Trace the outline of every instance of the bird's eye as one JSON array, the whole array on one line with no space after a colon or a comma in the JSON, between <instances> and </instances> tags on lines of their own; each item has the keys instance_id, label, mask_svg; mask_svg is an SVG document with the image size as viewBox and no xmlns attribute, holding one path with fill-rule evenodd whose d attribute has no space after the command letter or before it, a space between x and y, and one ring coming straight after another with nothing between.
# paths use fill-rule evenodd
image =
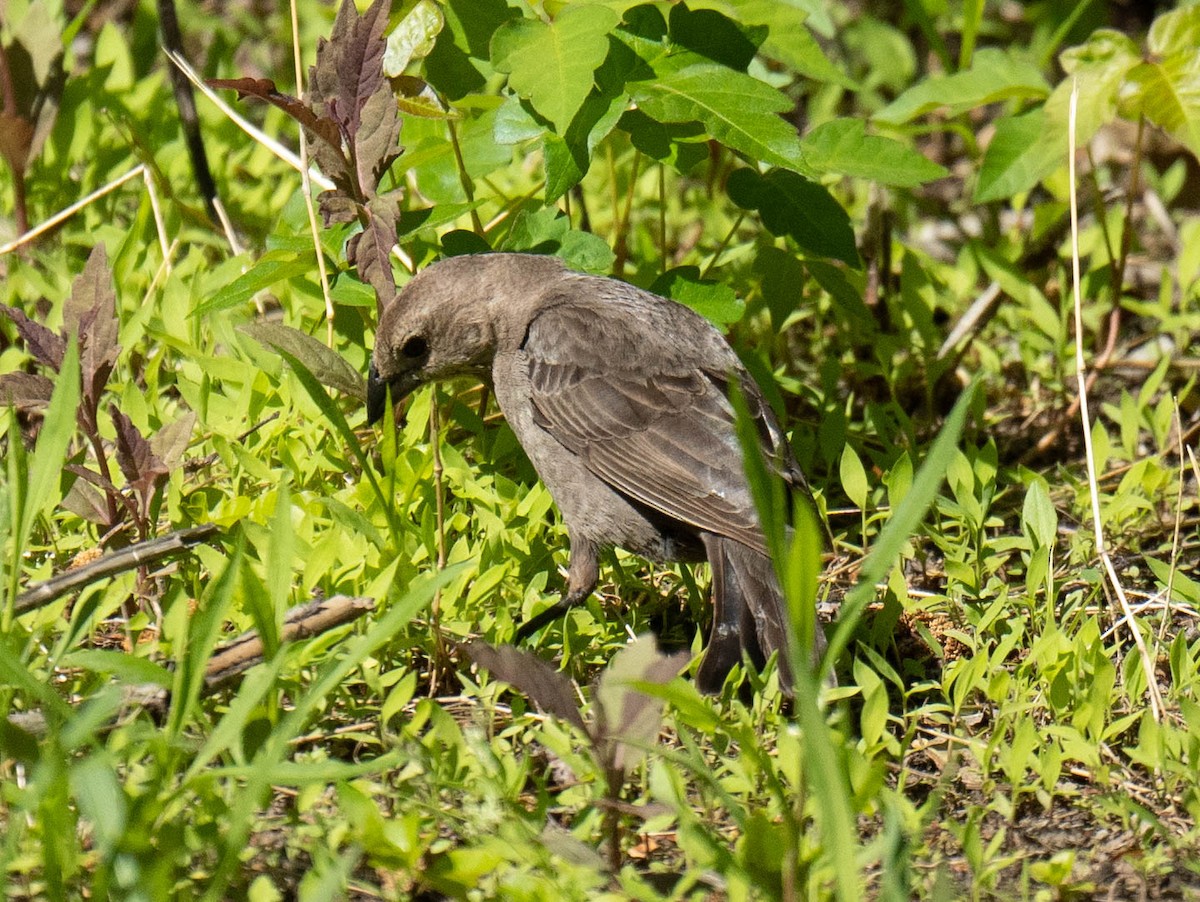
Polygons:
<instances>
[{"instance_id":1,"label":"bird's eye","mask_svg":"<svg viewBox=\"0 0 1200 902\"><path fill-rule=\"evenodd\" d=\"M428 352L428 345L426 340L420 336L413 336L408 339L401 348L401 353L405 358L414 359L422 357Z\"/></svg>"}]
</instances>

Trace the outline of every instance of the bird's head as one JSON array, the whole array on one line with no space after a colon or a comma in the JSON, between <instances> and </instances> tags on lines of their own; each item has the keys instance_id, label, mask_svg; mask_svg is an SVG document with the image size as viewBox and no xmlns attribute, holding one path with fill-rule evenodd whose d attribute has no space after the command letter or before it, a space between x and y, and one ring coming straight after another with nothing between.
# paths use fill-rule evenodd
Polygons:
<instances>
[{"instance_id":1,"label":"bird's head","mask_svg":"<svg viewBox=\"0 0 1200 902\"><path fill-rule=\"evenodd\" d=\"M464 374L487 378L496 349L498 334L519 318L518 309L546 277L564 271L560 260L517 254L489 254L450 258L431 265L415 276L384 310L378 327L368 382L368 421L373 423L383 416L389 387L393 403L427 382Z\"/></svg>"}]
</instances>

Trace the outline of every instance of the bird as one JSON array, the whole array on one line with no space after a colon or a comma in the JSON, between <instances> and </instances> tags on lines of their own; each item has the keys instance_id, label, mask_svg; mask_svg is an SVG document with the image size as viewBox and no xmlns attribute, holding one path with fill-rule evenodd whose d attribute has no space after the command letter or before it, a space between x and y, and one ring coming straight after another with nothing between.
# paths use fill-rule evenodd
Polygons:
<instances>
[{"instance_id":1,"label":"bird","mask_svg":"<svg viewBox=\"0 0 1200 902\"><path fill-rule=\"evenodd\" d=\"M745 472L730 389L735 383L748 407L765 456L792 489L807 488L788 441L761 390L726 339L709 321L688 307L613 278L574 272L556 257L517 253L488 253L445 258L422 269L383 309L377 329L368 379L367 421L376 423L387 408L427 382L468 375L489 384L497 404L560 511L570 541L566 591L558 602L521 626L516 638L523 639L589 596L598 584L600 553L617 547L657 562L710 563L714 617L695 681L702 693L719 695L731 669L747 655L759 668L776 651L782 690L791 695L793 682L788 654L789 618ZM814 657L824 648L824 635L818 627Z\"/></svg>"}]
</instances>

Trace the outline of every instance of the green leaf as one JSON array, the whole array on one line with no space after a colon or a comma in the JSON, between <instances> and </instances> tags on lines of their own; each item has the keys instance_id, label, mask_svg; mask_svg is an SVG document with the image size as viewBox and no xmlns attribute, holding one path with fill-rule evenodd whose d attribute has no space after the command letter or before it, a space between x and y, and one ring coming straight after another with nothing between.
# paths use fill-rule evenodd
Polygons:
<instances>
[{"instance_id":1,"label":"green leaf","mask_svg":"<svg viewBox=\"0 0 1200 902\"><path fill-rule=\"evenodd\" d=\"M608 35L619 22L616 12L597 3L567 6L550 25L530 18L504 23L493 35L491 45L491 60L497 70L510 73L509 84L519 95L528 99L535 109L553 123L557 132L563 134L592 89L595 71L603 62L609 51Z\"/></svg>"},{"instance_id":2,"label":"green leaf","mask_svg":"<svg viewBox=\"0 0 1200 902\"><path fill-rule=\"evenodd\" d=\"M339 354L308 334L281 323L256 322L240 326L239 330L265 346L281 352L285 351L299 361L325 385L335 389L361 402L366 402L366 393L363 377Z\"/></svg>"},{"instance_id":3,"label":"green leaf","mask_svg":"<svg viewBox=\"0 0 1200 902\"><path fill-rule=\"evenodd\" d=\"M774 234L790 236L804 249L817 255L841 260L851 266L858 266L860 262L848 214L824 187L788 170L776 169L761 177L754 169L742 168L732 173L727 183L727 190L731 200L740 207L759 211L765 226Z\"/></svg>"},{"instance_id":4,"label":"green leaf","mask_svg":"<svg viewBox=\"0 0 1200 902\"><path fill-rule=\"evenodd\" d=\"M127 684L152 684L167 688L171 687L172 677L170 672L160 665L145 658L141 658L122 652L99 649L79 649L69 653L61 659L62 666L84 668L96 673L112 674Z\"/></svg>"},{"instance_id":5,"label":"green leaf","mask_svg":"<svg viewBox=\"0 0 1200 902\"><path fill-rule=\"evenodd\" d=\"M563 237L559 255L572 269L595 274L610 274L615 255L607 243L597 235L572 229Z\"/></svg>"},{"instance_id":6,"label":"green leaf","mask_svg":"<svg viewBox=\"0 0 1200 902\"><path fill-rule=\"evenodd\" d=\"M1038 478L1031 483L1026 493L1022 515L1022 527L1027 536L1040 548L1051 548L1056 541L1058 520L1056 512L1043 480Z\"/></svg>"},{"instance_id":7,"label":"green leaf","mask_svg":"<svg viewBox=\"0 0 1200 902\"><path fill-rule=\"evenodd\" d=\"M29 466L29 480L21 517L21 528L16 537L17 556L23 555L35 520L51 504L58 500L54 495L61 479L69 443L75 433L76 415L81 389L80 361L76 336L71 334L60 370L55 378L55 385Z\"/></svg>"},{"instance_id":8,"label":"green leaf","mask_svg":"<svg viewBox=\"0 0 1200 902\"><path fill-rule=\"evenodd\" d=\"M900 187L913 187L947 175L946 169L899 142L891 139L866 134L865 123L859 119L837 119L823 123L802 139L801 146L805 158L817 171L838 173Z\"/></svg>"},{"instance_id":9,"label":"green leaf","mask_svg":"<svg viewBox=\"0 0 1200 902\"><path fill-rule=\"evenodd\" d=\"M1014 98L1043 98L1049 94L1050 88L1034 63L1025 57L1025 52L1020 50L1003 51L996 48L983 48L975 54L972 67L968 70L944 76L926 78L907 90L872 118L879 122L901 125L935 109L946 108L951 117L984 105Z\"/></svg>"},{"instance_id":10,"label":"green leaf","mask_svg":"<svg viewBox=\"0 0 1200 902\"><path fill-rule=\"evenodd\" d=\"M792 101L776 89L749 75L716 64L704 62L692 65L654 80L631 83L628 87L640 110L661 122L701 122L712 137L752 160L786 168L805 175L814 174L804 158L795 128L777 114L792 109Z\"/></svg>"},{"instance_id":11,"label":"green leaf","mask_svg":"<svg viewBox=\"0 0 1200 902\"><path fill-rule=\"evenodd\" d=\"M631 142L639 151L653 159L670 165L681 173L686 173L699 163L708 158L708 148L706 143L694 140L703 134L703 126L699 123L661 123L651 118L638 109L624 111L617 125L629 134Z\"/></svg>"},{"instance_id":12,"label":"green leaf","mask_svg":"<svg viewBox=\"0 0 1200 902\"><path fill-rule=\"evenodd\" d=\"M441 9L431 0L418 0L414 7L408 12L388 37L382 63L384 74L390 77L401 75L411 60L425 58L432 51L445 22Z\"/></svg>"},{"instance_id":13,"label":"green leaf","mask_svg":"<svg viewBox=\"0 0 1200 902\"><path fill-rule=\"evenodd\" d=\"M1006 198L1031 188L1066 162L1066 133L1055 128L1048 128L1045 110L1038 108L1024 115L1005 118L997 121L995 133L984 155L974 193L974 202L981 203Z\"/></svg>"},{"instance_id":14,"label":"green leaf","mask_svg":"<svg viewBox=\"0 0 1200 902\"><path fill-rule=\"evenodd\" d=\"M257 293L285 280L308 274L315 268L315 262L311 255L301 255L291 251L273 250L266 253L250 268L218 291L212 297L196 306L191 313L191 317L201 317L245 303Z\"/></svg>"},{"instance_id":15,"label":"green leaf","mask_svg":"<svg viewBox=\"0 0 1200 902\"><path fill-rule=\"evenodd\" d=\"M579 182L588 171L595 148L616 126L629 101L623 92L604 92L592 90L562 136L548 131L543 135L546 178L545 197L546 203L554 203Z\"/></svg>"},{"instance_id":16,"label":"green leaf","mask_svg":"<svg viewBox=\"0 0 1200 902\"><path fill-rule=\"evenodd\" d=\"M744 72L752 61L768 31L767 27L750 25L741 15L737 22L714 9L689 9L685 2L671 5L668 22L669 33L672 43L725 66Z\"/></svg>"},{"instance_id":17,"label":"green leaf","mask_svg":"<svg viewBox=\"0 0 1200 902\"><path fill-rule=\"evenodd\" d=\"M935 498L950 466L958 453L957 447L969 410L977 391L977 383L971 383L958 399L914 478L912 486L881 532L862 566L855 586L847 593L825 656L826 663L837 660L847 645L863 609L875 596L875 586L884 581L909 539L917 529Z\"/></svg>"},{"instance_id":18,"label":"green leaf","mask_svg":"<svg viewBox=\"0 0 1200 902\"><path fill-rule=\"evenodd\" d=\"M1128 72L1128 86L1132 88L1133 94L1122 98L1121 109L1132 118L1138 113L1165 131L1191 151L1195 156L1200 157L1200 52L1194 49L1188 54L1177 53L1163 59L1144 62Z\"/></svg>"},{"instance_id":19,"label":"green leaf","mask_svg":"<svg viewBox=\"0 0 1200 902\"><path fill-rule=\"evenodd\" d=\"M793 69L805 79L838 85L853 91L859 90L859 85L837 64L831 61L809 29L808 24L812 19L806 12L789 3L776 0L743 0L738 6L739 18L744 22L765 24L771 29L761 49L763 54L779 61Z\"/></svg>"},{"instance_id":20,"label":"green leaf","mask_svg":"<svg viewBox=\"0 0 1200 902\"><path fill-rule=\"evenodd\" d=\"M729 285L711 280L701 280L698 266L676 267L659 276L650 287L651 292L670 298L687 306L704 316L716 325L723 327L740 320L744 313L745 305Z\"/></svg>"},{"instance_id":21,"label":"green leaf","mask_svg":"<svg viewBox=\"0 0 1200 902\"><path fill-rule=\"evenodd\" d=\"M1075 77L1065 79L1057 86L1045 105L1049 129L1055 130L1054 143L1065 148L1070 98L1073 85L1078 87L1076 121L1077 143L1082 148L1100 128L1115 119L1119 97L1125 91L1124 83L1128 72L1142 60L1137 45L1127 36L1109 29L1099 29L1084 44L1064 51L1059 60L1067 74Z\"/></svg>"},{"instance_id":22,"label":"green leaf","mask_svg":"<svg viewBox=\"0 0 1200 902\"><path fill-rule=\"evenodd\" d=\"M91 824L93 838L102 852L107 855L121 839L125 830L128 811L127 799L114 770L114 766L104 751L97 751L72 766L70 776L72 791L79 804L80 812Z\"/></svg>"},{"instance_id":23,"label":"green leaf","mask_svg":"<svg viewBox=\"0 0 1200 902\"><path fill-rule=\"evenodd\" d=\"M403 211L397 235L399 240L403 240L419 230L426 229L433 230L454 222L480 205L482 201L478 200L471 203L446 203L423 209ZM367 290L366 295L374 300L374 294ZM362 284L346 279L340 280L352 284ZM355 306L367 306L360 304L355 304Z\"/></svg>"},{"instance_id":24,"label":"green leaf","mask_svg":"<svg viewBox=\"0 0 1200 902\"><path fill-rule=\"evenodd\" d=\"M563 240L570 228L569 220L555 207L544 207L532 208L526 207L518 212L507 235L498 248L502 250L537 253L552 253L560 248Z\"/></svg>"},{"instance_id":25,"label":"green leaf","mask_svg":"<svg viewBox=\"0 0 1200 902\"><path fill-rule=\"evenodd\" d=\"M843 450L840 462L840 481L848 497L860 510L865 509L867 503L869 488L866 472L861 461L851 445L847 444Z\"/></svg>"}]
</instances>

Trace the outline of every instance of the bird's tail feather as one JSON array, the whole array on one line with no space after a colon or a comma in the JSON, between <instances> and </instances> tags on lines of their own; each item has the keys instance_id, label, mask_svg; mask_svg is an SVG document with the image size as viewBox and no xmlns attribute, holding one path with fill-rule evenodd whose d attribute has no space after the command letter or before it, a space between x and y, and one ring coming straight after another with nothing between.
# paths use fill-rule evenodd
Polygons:
<instances>
[{"instance_id":1,"label":"bird's tail feather","mask_svg":"<svg viewBox=\"0 0 1200 902\"><path fill-rule=\"evenodd\" d=\"M777 650L781 688L790 695L794 686L787 648L790 632L784 598L771 559L758 551L727 538L710 534L703 537L713 573L713 589L714 619L707 650L698 672L697 681L701 691L712 694L719 693L726 677L734 664L740 661L744 653L759 667ZM824 650L825 638L819 626L815 632L814 659Z\"/></svg>"}]
</instances>

